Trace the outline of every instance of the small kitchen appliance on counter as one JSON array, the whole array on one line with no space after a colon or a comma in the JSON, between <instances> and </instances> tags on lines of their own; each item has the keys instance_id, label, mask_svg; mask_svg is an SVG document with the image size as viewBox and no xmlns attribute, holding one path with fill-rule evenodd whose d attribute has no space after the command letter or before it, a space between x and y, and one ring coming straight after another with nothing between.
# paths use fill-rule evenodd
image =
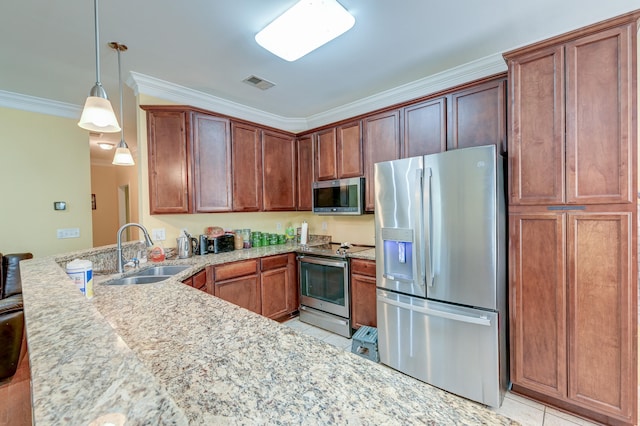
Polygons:
<instances>
[{"instance_id":1,"label":"small kitchen appliance on counter","mask_svg":"<svg viewBox=\"0 0 640 426\"><path fill-rule=\"evenodd\" d=\"M230 234L224 234L219 236L214 237L210 236L208 238L208 243L207 252L216 254L218 253L234 251L234 235Z\"/></svg>"}]
</instances>

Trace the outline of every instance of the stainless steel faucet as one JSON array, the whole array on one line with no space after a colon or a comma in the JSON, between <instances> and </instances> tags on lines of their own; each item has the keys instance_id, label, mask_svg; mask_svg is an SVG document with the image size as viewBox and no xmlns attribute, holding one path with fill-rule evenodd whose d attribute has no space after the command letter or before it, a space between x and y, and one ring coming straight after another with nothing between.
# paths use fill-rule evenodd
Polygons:
<instances>
[{"instance_id":1,"label":"stainless steel faucet","mask_svg":"<svg viewBox=\"0 0 640 426\"><path fill-rule=\"evenodd\" d=\"M122 232L127 228L131 226L135 226L141 229L144 235L146 247L152 247L153 243L146 229L141 225L137 223L127 223L119 228L117 232L117 250L116 254L117 256L117 269L118 273L124 273L124 268L125 260L122 253Z\"/></svg>"}]
</instances>

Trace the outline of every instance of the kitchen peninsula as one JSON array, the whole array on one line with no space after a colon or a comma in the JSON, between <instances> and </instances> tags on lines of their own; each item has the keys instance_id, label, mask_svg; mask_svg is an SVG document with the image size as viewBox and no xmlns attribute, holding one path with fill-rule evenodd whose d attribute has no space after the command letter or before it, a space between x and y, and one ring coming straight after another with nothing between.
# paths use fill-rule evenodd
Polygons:
<instances>
[{"instance_id":1,"label":"kitchen peninsula","mask_svg":"<svg viewBox=\"0 0 640 426\"><path fill-rule=\"evenodd\" d=\"M160 283L122 286L95 284L95 298L85 299L60 266L74 258L116 251L112 246L21 262L32 387L34 424L250 424L514 424L509 420L478 404L462 399L353 354L341 350L268 319L185 285L180 282L206 265L296 250L295 244L244 250L217 255L200 256L174 262L194 264L192 268Z\"/></svg>"}]
</instances>

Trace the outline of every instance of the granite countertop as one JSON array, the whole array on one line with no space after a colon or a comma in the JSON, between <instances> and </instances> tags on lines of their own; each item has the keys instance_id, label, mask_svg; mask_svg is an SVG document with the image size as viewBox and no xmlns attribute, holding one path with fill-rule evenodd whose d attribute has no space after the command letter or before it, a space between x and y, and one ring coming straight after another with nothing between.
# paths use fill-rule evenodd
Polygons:
<instances>
[{"instance_id":1,"label":"granite countertop","mask_svg":"<svg viewBox=\"0 0 640 426\"><path fill-rule=\"evenodd\" d=\"M180 283L179 282L207 265L294 251L297 247L285 245L196 257L166 263L190 263L193 267L170 279L154 284L113 286L95 283L95 298L86 300L60 266L75 257L98 255L99 249L21 262L27 333L32 380L33 420L37 424L223 424L515 424L509 420L476 403L462 399L324 342Z\"/></svg>"}]
</instances>

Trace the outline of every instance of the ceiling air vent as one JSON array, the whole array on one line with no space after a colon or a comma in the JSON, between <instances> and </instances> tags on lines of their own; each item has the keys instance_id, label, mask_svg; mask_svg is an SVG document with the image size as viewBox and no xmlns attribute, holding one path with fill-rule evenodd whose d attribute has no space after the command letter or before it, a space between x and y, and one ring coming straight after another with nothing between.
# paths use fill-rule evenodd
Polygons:
<instances>
[{"instance_id":1,"label":"ceiling air vent","mask_svg":"<svg viewBox=\"0 0 640 426\"><path fill-rule=\"evenodd\" d=\"M242 81L250 85L258 88L262 90L266 90L276 85L275 84L268 81L252 75Z\"/></svg>"}]
</instances>

